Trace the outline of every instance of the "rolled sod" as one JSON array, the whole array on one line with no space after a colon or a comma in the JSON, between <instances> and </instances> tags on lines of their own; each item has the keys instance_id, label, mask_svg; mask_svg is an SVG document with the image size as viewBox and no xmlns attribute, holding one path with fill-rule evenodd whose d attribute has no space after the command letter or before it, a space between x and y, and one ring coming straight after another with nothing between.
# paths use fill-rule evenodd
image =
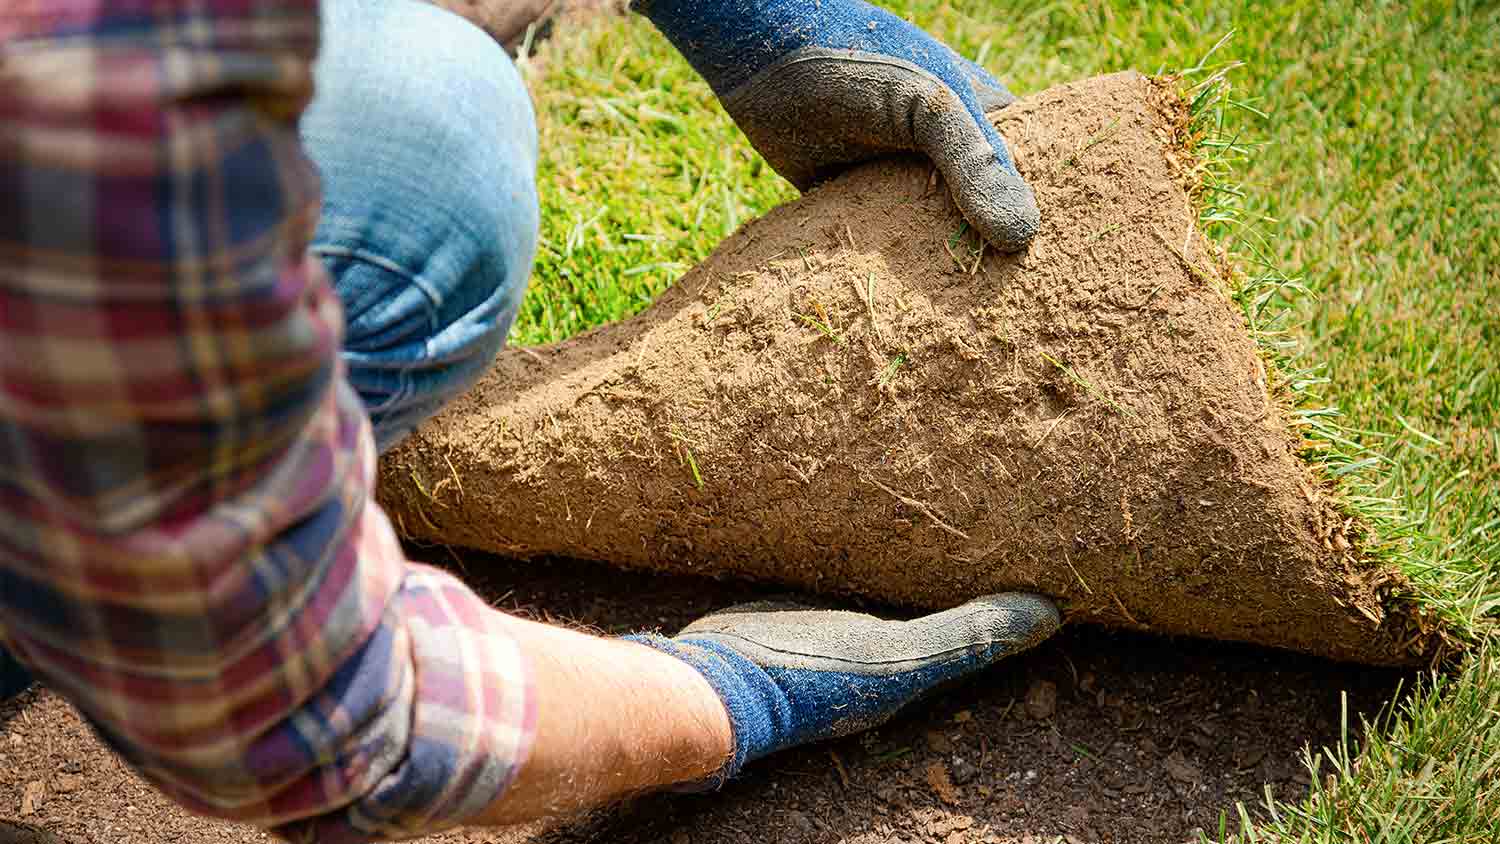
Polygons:
<instances>
[{"instance_id":1,"label":"rolled sod","mask_svg":"<svg viewBox=\"0 0 1500 844\"><path fill-rule=\"evenodd\" d=\"M381 460L380 499L406 536L521 558L560 556L675 572L740 576L916 607L947 607L988 592L1025 588L1055 596L1073 621L1269 645L1369 663L1417 663L1433 651L1436 635L1400 597L1405 578L1361 553L1362 527L1299 456L1302 445L1229 291L1229 271L1198 228L1184 104L1171 88L1131 72L1052 87L994 115L1043 211L1043 231L1022 255L995 255L968 230L931 165L917 158L864 164L743 227L641 314L550 346L507 350L474 389Z\"/></svg>"}]
</instances>

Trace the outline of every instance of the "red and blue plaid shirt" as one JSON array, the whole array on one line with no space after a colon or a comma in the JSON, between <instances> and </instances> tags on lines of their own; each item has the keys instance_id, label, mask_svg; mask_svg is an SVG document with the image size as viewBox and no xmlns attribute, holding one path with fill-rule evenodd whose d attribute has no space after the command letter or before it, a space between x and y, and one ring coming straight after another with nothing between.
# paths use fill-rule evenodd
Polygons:
<instances>
[{"instance_id":1,"label":"red and blue plaid shirt","mask_svg":"<svg viewBox=\"0 0 1500 844\"><path fill-rule=\"evenodd\" d=\"M419 835L459 823L496 799L523 763L535 730L529 676L503 616L446 573L409 563L371 494L375 456L368 422L339 365L342 313L321 265L304 251L319 210L318 177L300 148L295 121L309 97L319 27L316 0L6 0L0 10L0 639L82 711L126 760L175 799L202 813L254 823L298 840L350 841Z\"/></svg>"}]
</instances>

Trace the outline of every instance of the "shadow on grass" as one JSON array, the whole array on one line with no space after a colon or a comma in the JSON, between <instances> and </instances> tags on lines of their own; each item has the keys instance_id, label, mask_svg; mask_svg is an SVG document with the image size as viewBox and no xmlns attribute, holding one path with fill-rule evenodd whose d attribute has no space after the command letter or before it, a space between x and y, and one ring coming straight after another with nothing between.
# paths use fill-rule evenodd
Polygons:
<instances>
[{"instance_id":1,"label":"shadow on grass","mask_svg":"<svg viewBox=\"0 0 1500 844\"><path fill-rule=\"evenodd\" d=\"M1255 816L1268 790L1281 800L1299 799L1309 782L1301 760L1304 745L1317 749L1339 741L1347 699L1350 736L1358 740L1359 715L1370 717L1395 694L1404 672L1343 664L1262 648L1078 628L1065 631L1032 652L1009 660L976 680L928 699L870 734L783 753L753 766L720 794L655 796L585 819L511 837L553 842L663 842L936 841L948 844L971 842L1181 842L1194 838L1194 829L1215 833L1224 810L1235 828L1234 802L1243 801ZM438 548L413 548L414 556L456 570L500 608L525 616L611 634L653 627L670 633L703 613L732 603L786 593L751 584L619 571L591 564L558 561L524 562Z\"/></svg>"}]
</instances>

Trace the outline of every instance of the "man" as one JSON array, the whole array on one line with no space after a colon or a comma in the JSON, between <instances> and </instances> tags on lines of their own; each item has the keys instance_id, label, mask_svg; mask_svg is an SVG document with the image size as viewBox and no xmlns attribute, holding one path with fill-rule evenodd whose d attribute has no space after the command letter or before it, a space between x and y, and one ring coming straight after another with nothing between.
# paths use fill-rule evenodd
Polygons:
<instances>
[{"instance_id":1,"label":"man","mask_svg":"<svg viewBox=\"0 0 1500 844\"><path fill-rule=\"evenodd\" d=\"M0 634L13 656L76 706L126 761L175 800L204 814L254 823L293 839L337 842L415 836L460 824L505 824L585 808L658 787L713 788L765 753L874 726L924 692L1046 638L1059 624L1055 607L1039 595L996 595L909 623L852 614L751 606L709 616L677 635L601 639L497 613L448 573L407 562L371 491L375 458L476 378L501 346L520 302L537 241L536 127L523 84L499 47L460 17L410 0L326 0L320 13L314 0L12 0L0 22ZM1000 83L913 27L858 0L654 0L637 4L702 73L771 165L803 188L850 163L901 148L932 155L968 219L1000 249L1021 249L1038 227L1036 205L983 112L1013 99Z\"/></svg>"}]
</instances>

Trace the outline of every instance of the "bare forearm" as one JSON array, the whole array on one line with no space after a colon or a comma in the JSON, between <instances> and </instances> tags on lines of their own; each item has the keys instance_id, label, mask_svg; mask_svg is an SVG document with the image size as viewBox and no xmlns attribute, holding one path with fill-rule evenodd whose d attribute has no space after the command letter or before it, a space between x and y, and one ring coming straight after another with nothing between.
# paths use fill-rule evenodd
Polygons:
<instances>
[{"instance_id":1,"label":"bare forearm","mask_svg":"<svg viewBox=\"0 0 1500 844\"><path fill-rule=\"evenodd\" d=\"M733 738L727 713L715 692L697 671L676 658L633 643L595 637L547 625L517 620L513 634L532 667L538 715L537 732L532 754L509 789L475 822L483 824L514 824L545 817L573 814L663 786L705 779L722 768L732 752Z\"/></svg>"}]
</instances>

